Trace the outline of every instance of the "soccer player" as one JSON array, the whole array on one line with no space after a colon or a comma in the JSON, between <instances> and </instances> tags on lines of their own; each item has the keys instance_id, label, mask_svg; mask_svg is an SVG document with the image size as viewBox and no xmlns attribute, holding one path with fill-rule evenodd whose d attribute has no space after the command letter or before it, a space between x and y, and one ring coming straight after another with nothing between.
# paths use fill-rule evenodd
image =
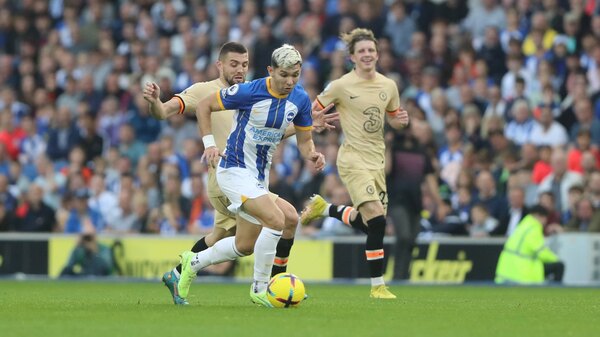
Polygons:
<instances>
[{"instance_id":1,"label":"soccer player","mask_svg":"<svg viewBox=\"0 0 600 337\"><path fill-rule=\"evenodd\" d=\"M407 111L400 107L399 95L396 83L376 71L376 65L378 58L377 41L370 30L357 28L341 37L347 46L354 69L340 78L331 82L317 98L317 102L321 107L333 103L340 114L341 125L345 136L338 154L337 165L340 177L348 190L353 204L358 210L348 206L328 204L319 194L314 196L301 215L301 223L305 225L317 217L326 216L335 217L344 223L367 233L366 248L366 256L369 266L372 287L369 295L374 298L390 299L397 298L385 286L383 278L383 241L386 224L387 196L384 168L385 147L383 129L386 116L389 124L396 129L404 128L409 122Z\"/></svg>"},{"instance_id":2,"label":"soccer player","mask_svg":"<svg viewBox=\"0 0 600 337\"><path fill-rule=\"evenodd\" d=\"M284 227L284 214L268 193L268 177L273 152L284 135L288 125L294 124L299 150L303 157L313 162L317 170L322 170L325 164L323 155L315 151L311 130L312 124L310 99L302 87L296 85L300 76L302 60L298 51L290 45L284 45L273 52L271 64L268 68L269 77L255 80L249 83L238 84L219 91L201 101L198 106L197 113L205 147L204 155L209 165L217 168L217 179L219 186L231 202L229 209L237 215L237 225L235 237L224 238L200 253L184 252L181 259L182 271L178 286L179 295L186 298L190 286L198 271L210 265L255 253L254 280L249 295L255 304L272 307L266 296L266 289L276 253L276 248ZM227 141L225 154L221 154L212 132L211 115L227 109L236 109L233 127Z\"/></svg>"},{"instance_id":3,"label":"soccer player","mask_svg":"<svg viewBox=\"0 0 600 337\"><path fill-rule=\"evenodd\" d=\"M144 97L149 103L149 111L155 118L165 119L177 114L194 113L199 101L215 91L245 81L249 63L247 49L239 43L230 42L222 45L216 64L219 71L219 78L208 82L196 83L163 104L160 100L160 87L154 83L147 83L143 92ZM235 215L226 208L231 204L217 184L214 169L209 167L208 184L209 200L215 209L215 222L212 232L195 243L191 250L195 252L203 251L222 238L234 235L236 223ZM277 264L272 271L273 275L286 271L288 255L293 244L294 235L297 222L297 213L293 206L286 201L271 194L286 216L286 229L277 248ZM233 111L229 110L222 113L212 115L212 122L216 144L223 149L233 122ZM187 304L187 301L179 296L176 290L181 271L181 264L164 274L162 280L171 293L175 304ZM334 127L328 124L337 118L337 114L324 115L331 107L324 109L313 108L314 125L322 129L329 129ZM293 127L286 131L286 137L295 134Z\"/></svg>"}]
</instances>

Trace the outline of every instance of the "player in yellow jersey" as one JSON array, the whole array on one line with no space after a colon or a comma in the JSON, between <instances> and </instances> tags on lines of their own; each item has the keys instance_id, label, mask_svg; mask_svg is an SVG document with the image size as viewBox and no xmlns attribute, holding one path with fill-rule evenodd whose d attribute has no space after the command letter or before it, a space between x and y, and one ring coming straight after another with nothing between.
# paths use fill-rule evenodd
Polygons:
<instances>
[{"instance_id":1,"label":"player in yellow jersey","mask_svg":"<svg viewBox=\"0 0 600 337\"><path fill-rule=\"evenodd\" d=\"M366 248L366 257L369 265L371 280L371 297L390 299L396 298L386 287L383 280L383 241L386 224L387 194L384 169L385 161L384 124L386 119L392 128L401 129L408 125L409 120L407 111L400 107L399 91L395 83L375 70L378 59L377 41L370 30L357 28L341 37L347 46L354 69L340 78L331 82L316 99L318 105L322 107L333 103L339 113L344 139L338 154L337 165L340 177L348 190L354 206L357 210L349 206L328 204L322 197L315 194L301 216L301 223L306 224L317 217L326 216L334 217L355 228L367 233Z\"/></svg>"},{"instance_id":2,"label":"player in yellow jersey","mask_svg":"<svg viewBox=\"0 0 600 337\"><path fill-rule=\"evenodd\" d=\"M147 83L143 93L144 97L149 103L149 109L152 116L159 119L165 119L177 114L195 114L198 103L207 96L219 90L245 81L249 63L247 49L241 43L229 42L222 46L216 63L220 76L212 81L195 83L191 86L164 103L160 101L160 87L154 83ZM226 208L231 204L217 184L214 168L209 167L208 186L208 192L209 200L215 209L215 222L212 232L195 243L191 250L195 252L200 252L212 246L221 239L235 234L236 216ZM273 275L286 271L288 257L293 243L295 231L297 224L297 213L294 207L288 202L274 194L270 194L285 216L285 231L277 247L275 264L272 271ZM234 110L211 115L214 139L219 148L225 148L226 141L232 127ZM177 294L177 284L181 271L181 264L163 275L163 281L170 291L175 304L187 304L186 300ZM333 128L331 122L337 119L337 113L324 115L331 107L324 109L317 109L313 104L313 122L317 130ZM286 131L286 137L292 136L295 132L293 127Z\"/></svg>"}]
</instances>

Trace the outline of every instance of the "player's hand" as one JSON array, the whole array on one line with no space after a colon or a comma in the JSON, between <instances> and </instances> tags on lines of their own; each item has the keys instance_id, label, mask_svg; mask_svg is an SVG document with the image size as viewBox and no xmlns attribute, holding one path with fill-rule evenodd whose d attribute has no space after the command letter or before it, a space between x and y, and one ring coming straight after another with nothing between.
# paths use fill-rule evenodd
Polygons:
<instances>
[{"instance_id":1,"label":"player's hand","mask_svg":"<svg viewBox=\"0 0 600 337\"><path fill-rule=\"evenodd\" d=\"M408 111L406 110L402 107L400 107L399 112L395 115L395 119L399 120L401 126L405 127L407 126L409 122L409 118Z\"/></svg>"},{"instance_id":2,"label":"player's hand","mask_svg":"<svg viewBox=\"0 0 600 337\"><path fill-rule=\"evenodd\" d=\"M335 129L335 126L330 124L335 121L339 120L339 112L328 114L326 113L335 105L332 103L322 109L319 109L320 106L315 99L312 104L312 111L313 127L315 131L319 133L325 130Z\"/></svg>"},{"instance_id":3,"label":"player's hand","mask_svg":"<svg viewBox=\"0 0 600 337\"><path fill-rule=\"evenodd\" d=\"M156 83L152 82L147 82L145 86L143 92L143 98L151 104L155 104L159 101L160 93L160 88Z\"/></svg>"},{"instance_id":4,"label":"player's hand","mask_svg":"<svg viewBox=\"0 0 600 337\"><path fill-rule=\"evenodd\" d=\"M324 169L325 165L325 158L323 154L319 152L312 152L309 156L309 160L313 162L317 171L321 171Z\"/></svg>"},{"instance_id":5,"label":"player's hand","mask_svg":"<svg viewBox=\"0 0 600 337\"><path fill-rule=\"evenodd\" d=\"M220 157L224 157L224 155L220 152L218 148L214 146L208 148L206 148L203 155L202 154L201 160L205 159L207 163L211 168L215 168L218 164Z\"/></svg>"}]
</instances>

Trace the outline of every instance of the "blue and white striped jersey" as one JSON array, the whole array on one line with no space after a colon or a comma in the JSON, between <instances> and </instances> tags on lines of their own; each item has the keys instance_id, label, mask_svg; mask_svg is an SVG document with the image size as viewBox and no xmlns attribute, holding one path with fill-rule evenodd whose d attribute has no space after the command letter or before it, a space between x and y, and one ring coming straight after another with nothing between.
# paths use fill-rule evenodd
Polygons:
<instances>
[{"instance_id":1,"label":"blue and white striped jersey","mask_svg":"<svg viewBox=\"0 0 600 337\"><path fill-rule=\"evenodd\" d=\"M268 184L268 175L271 164L272 154L284 135L286 129L292 122L297 129L310 130L312 126L311 103L307 93L300 85L296 85L289 95L278 95L272 90L270 82L272 78L268 77L241 84L237 84L217 92L217 98L222 110L235 110L233 125L226 144L225 157L220 162L220 167L225 168L237 167L249 169L256 174L257 179Z\"/></svg>"}]
</instances>

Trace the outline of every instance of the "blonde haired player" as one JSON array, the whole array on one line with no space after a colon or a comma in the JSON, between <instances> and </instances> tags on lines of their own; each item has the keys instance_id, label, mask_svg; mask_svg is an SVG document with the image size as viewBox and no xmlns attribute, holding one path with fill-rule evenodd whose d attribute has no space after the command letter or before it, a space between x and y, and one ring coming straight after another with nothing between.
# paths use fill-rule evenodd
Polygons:
<instances>
[{"instance_id":1,"label":"blonde haired player","mask_svg":"<svg viewBox=\"0 0 600 337\"><path fill-rule=\"evenodd\" d=\"M290 45L284 45L274 51L268 69L270 76L247 83L237 84L209 96L199 103L196 112L199 121L205 147L204 155L210 166L217 167L217 182L231 203L228 209L236 214L238 221L235 238L230 237L220 240L213 246L199 253L183 252L181 261L182 271L178 287L179 294L185 298L196 273L207 266L255 253L254 280L250 292L251 299L256 304L271 307L266 295L267 284L276 255L276 247L283 233L285 217L281 209L269 195L268 186L272 155L290 125L295 126L298 148L303 157L313 162L317 170L322 170L325 163L323 155L315 151L312 135L311 103L307 93L297 84L301 71L302 59L298 51ZM221 154L213 135L211 117L228 109L235 109L234 123L227 141L225 154Z\"/></svg>"},{"instance_id":2,"label":"blonde haired player","mask_svg":"<svg viewBox=\"0 0 600 337\"><path fill-rule=\"evenodd\" d=\"M356 210L348 206L328 204L320 195L315 195L301 215L301 223L305 225L317 217L326 216L335 217L346 224L367 233L366 248L365 252L369 267L372 286L370 296L374 298L389 299L396 298L383 283L383 241L386 224L387 196L384 168L385 147L383 130L385 119L394 129L400 129L408 125L409 120L407 111L400 107L398 88L394 82L376 71L378 58L377 41L370 30L357 28L341 36L347 46L354 69L340 78L331 82L315 100L321 107L333 103L340 114L341 125L345 136L338 154L337 165L340 177L348 190Z\"/></svg>"},{"instance_id":3,"label":"blonde haired player","mask_svg":"<svg viewBox=\"0 0 600 337\"><path fill-rule=\"evenodd\" d=\"M219 71L219 78L211 81L195 83L191 86L164 103L160 101L160 87L154 83L147 83L143 92L144 97L149 103L149 110L152 116L158 119L165 119L178 114L195 113L198 102L217 91L245 81L249 66L248 51L244 45L234 42L228 42L221 47L216 65ZM193 245L191 251L196 252L203 251L212 246L218 241L235 234L236 220L235 215L226 208L231 204L217 184L215 170L209 167L208 182L208 192L209 200L215 209L215 222L212 232L199 240ZM288 258L293 242L295 230L297 223L297 214L295 208L283 199L271 194L277 205L285 214L285 224L286 228L277 248L278 265L273 268L273 275L281 272L285 272ZM214 136L216 143L220 148L224 147L233 123L233 109L212 115L212 121ZM162 279L170 292L175 305L188 304L186 300L179 295L177 288L182 266L178 265L172 270L165 273ZM313 117L316 130L333 128L329 123L337 118L337 114L324 115L331 107L324 109L316 109L313 105ZM295 132L293 127L286 131L286 137L293 135Z\"/></svg>"}]
</instances>

